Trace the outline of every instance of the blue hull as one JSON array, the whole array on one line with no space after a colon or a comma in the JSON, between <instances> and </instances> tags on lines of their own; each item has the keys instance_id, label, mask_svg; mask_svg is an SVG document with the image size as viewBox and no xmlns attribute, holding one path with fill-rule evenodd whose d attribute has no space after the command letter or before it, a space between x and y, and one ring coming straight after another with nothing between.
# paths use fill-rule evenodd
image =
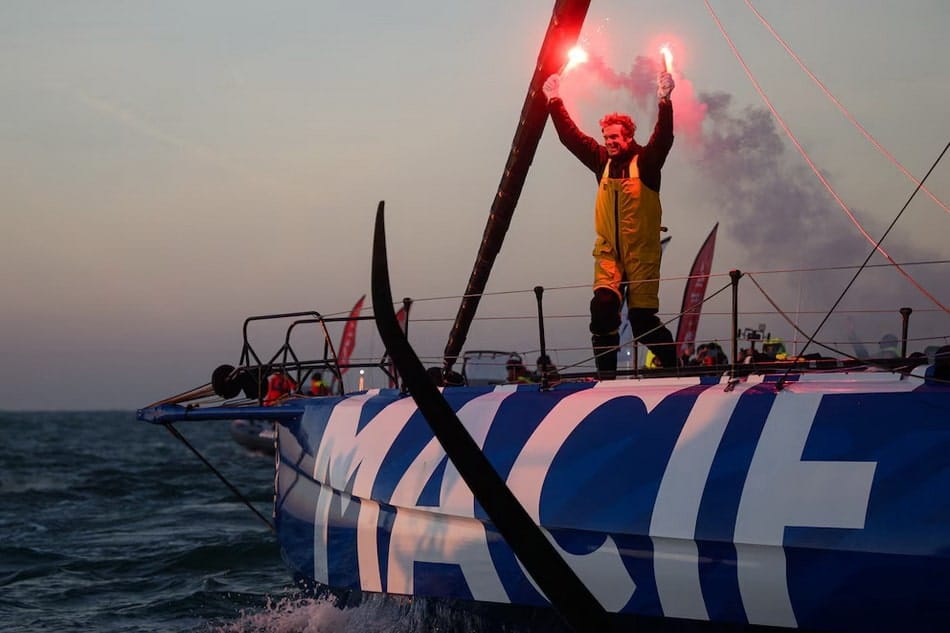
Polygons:
<instances>
[{"instance_id":1,"label":"blue hull","mask_svg":"<svg viewBox=\"0 0 950 633\"><path fill-rule=\"evenodd\" d=\"M563 384L544 393L536 385L446 389L444 395L501 476L605 608L619 619L849 631L890 630L938 631L950 624L950 389L884 373L802 376L780 390L756 377L729 388L691 378ZM276 524L285 557L299 577L342 590L428 597L471 604L546 608L548 603L532 583L449 462L411 398L386 389L347 397L306 400L300 418L279 423Z\"/></svg>"}]
</instances>

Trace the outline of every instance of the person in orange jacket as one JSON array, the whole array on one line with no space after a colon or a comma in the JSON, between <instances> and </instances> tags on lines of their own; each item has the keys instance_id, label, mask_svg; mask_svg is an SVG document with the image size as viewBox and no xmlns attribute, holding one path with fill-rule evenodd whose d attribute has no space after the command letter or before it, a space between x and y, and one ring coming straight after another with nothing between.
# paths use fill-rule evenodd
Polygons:
<instances>
[{"instance_id":1,"label":"person in orange jacket","mask_svg":"<svg viewBox=\"0 0 950 633\"><path fill-rule=\"evenodd\" d=\"M278 370L271 375L268 380L268 390L262 403L266 406L275 404L286 395L293 392L296 388L296 383L291 377L282 370Z\"/></svg>"},{"instance_id":2,"label":"person in orange jacket","mask_svg":"<svg viewBox=\"0 0 950 633\"><path fill-rule=\"evenodd\" d=\"M311 379L310 393L314 396L323 396L330 395L330 391L329 388L323 380L323 377L321 373L314 373Z\"/></svg>"}]
</instances>

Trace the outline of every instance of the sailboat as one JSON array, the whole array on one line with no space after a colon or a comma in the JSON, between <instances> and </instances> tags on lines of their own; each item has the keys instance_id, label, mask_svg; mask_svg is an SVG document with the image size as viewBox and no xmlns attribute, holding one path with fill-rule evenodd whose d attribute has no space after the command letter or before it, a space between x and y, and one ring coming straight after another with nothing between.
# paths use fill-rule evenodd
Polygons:
<instances>
[{"instance_id":1,"label":"sailboat","mask_svg":"<svg viewBox=\"0 0 950 633\"><path fill-rule=\"evenodd\" d=\"M277 431L274 525L285 561L301 584L349 600L374 593L402 602L428 601L481 614L498 622L522 622L530 630L827 631L944 630L950 621L950 485L950 356L945 349L931 361L902 358L876 364L812 357L747 366L736 365L737 327L733 327L733 364L684 370L669 368L608 381L567 375L559 382L466 385L449 379L461 349L546 119L539 84L561 64L556 53L577 38L589 2L558 0L552 16L491 217L445 353L439 381L420 362L391 306L383 202L376 211L372 290L375 322L402 388L374 389L322 397L292 397L274 406L261 406L259 375L277 365L292 371L339 370L332 355L302 362L286 344L269 362L244 362L217 373L217 384L139 410L140 420L168 426L181 421L244 419L275 420ZM195 398L213 393L233 398L242 388L247 398L239 406L194 406ZM304 321L323 323L318 313L301 313L286 333Z\"/></svg>"}]
</instances>

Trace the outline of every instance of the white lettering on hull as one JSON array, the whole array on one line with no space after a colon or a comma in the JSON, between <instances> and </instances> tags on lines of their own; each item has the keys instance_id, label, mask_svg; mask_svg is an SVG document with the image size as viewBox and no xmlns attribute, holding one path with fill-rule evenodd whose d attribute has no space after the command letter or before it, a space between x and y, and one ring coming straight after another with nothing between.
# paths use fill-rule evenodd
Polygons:
<instances>
[{"instance_id":1,"label":"white lettering on hull","mask_svg":"<svg viewBox=\"0 0 950 633\"><path fill-rule=\"evenodd\" d=\"M314 579L328 583L327 527L332 496L330 488L344 491L352 481L352 495L363 500L372 499L372 487L377 477L382 461L396 437L416 410L414 402L408 398L396 402L382 410L373 422L357 433L357 428L363 404L375 394L362 394L342 401L333 408L314 460L313 478L323 484L314 517ZM374 529L358 533L358 547L361 559L365 555L373 564L360 567L361 582L365 580L364 588L382 590L378 559L375 524ZM360 525L370 521L371 517L363 518L360 511ZM348 498L343 499L343 511L348 505Z\"/></svg>"},{"instance_id":2,"label":"white lettering on hull","mask_svg":"<svg viewBox=\"0 0 950 633\"><path fill-rule=\"evenodd\" d=\"M605 390L598 392L587 390L564 398L551 410L525 444L509 475L509 485L530 516L540 524L540 500L542 487L558 449L562 446L567 438L593 410L617 396L616 390ZM595 596L604 608L616 612L629 602L637 586L626 570L613 538L608 537L600 548L586 555L573 555L564 551L546 534L560 554ZM645 392L642 399L648 413L666 396L665 390Z\"/></svg>"},{"instance_id":3,"label":"white lettering on hull","mask_svg":"<svg viewBox=\"0 0 950 633\"><path fill-rule=\"evenodd\" d=\"M314 460L314 478L322 484L314 518L314 579L328 583L327 534L334 488L360 498L357 556L362 590L414 593L414 565L418 562L457 564L475 600L505 602L510 601L493 564L484 527L474 516L475 500L450 461L445 465L437 507L417 508L419 498L445 454L437 440L432 439L413 460L387 501L397 506L390 535L386 584L382 582L377 540L380 504L370 499L384 457L417 408L409 397L391 403L357 434L357 424L368 395L349 398L333 408ZM734 529L740 597L750 624L797 626L788 588L784 533L787 526L863 529L876 462L801 461L801 457L822 398L820 393L794 393L793 387L778 393L763 424L741 492ZM718 449L741 395L754 386L740 384L733 393L714 387L699 393L663 471L648 531L654 545L654 571L662 612L667 616L706 620L709 616L701 587L698 551L694 540L700 507ZM540 495L555 457L567 439L593 411L613 398L635 394L619 389L590 389L568 395L558 402L540 423L517 456L508 477L509 486L531 517L540 524ZM545 532L553 545L607 610L617 612L629 603L637 588L613 539L608 536L598 549L582 556L567 553ZM503 401L515 393L513 389L499 389L469 401L457 413L478 445L482 446ZM635 393L649 414L672 389L642 389ZM350 496L343 494L343 512Z\"/></svg>"},{"instance_id":4,"label":"white lettering on hull","mask_svg":"<svg viewBox=\"0 0 950 633\"><path fill-rule=\"evenodd\" d=\"M441 484L439 506L418 512L405 510L415 507L424 487L429 480L435 468L446 456L440 442L434 437L416 458L393 492L392 503L399 507L393 524L390 548L388 586L390 591L412 594L412 568L415 561L458 564L474 599L495 602L510 602L491 559L485 531L481 522L474 519L475 499L451 461L447 462ZM513 392L509 390L497 390L466 403L457 414L479 447L483 447L488 432L502 402ZM360 566L377 563L360 558Z\"/></svg>"},{"instance_id":5,"label":"white lettering on hull","mask_svg":"<svg viewBox=\"0 0 950 633\"><path fill-rule=\"evenodd\" d=\"M477 600L506 603L510 601L489 555L483 524L478 520L435 515L429 510L409 510L400 508L394 518L389 549L387 591L412 595L415 591L413 574L415 562L446 563L458 564L473 597Z\"/></svg>"},{"instance_id":6,"label":"white lettering on hull","mask_svg":"<svg viewBox=\"0 0 950 633\"><path fill-rule=\"evenodd\" d=\"M728 393L720 389L707 389L699 395L677 440L660 484L651 519L650 533L654 546L654 568L658 594L664 614L668 616L706 620L708 615L700 584L698 552L694 538L700 504L713 461L730 418L744 389L740 387Z\"/></svg>"},{"instance_id":7,"label":"white lettering on hull","mask_svg":"<svg viewBox=\"0 0 950 633\"><path fill-rule=\"evenodd\" d=\"M786 558L783 547L785 527L792 526L863 529L876 462L801 461L801 456L816 415L822 396L814 393L797 394L787 389L777 394L756 447L739 504L734 535L737 553L738 579L743 604L750 623L791 627L797 626L788 591Z\"/></svg>"}]
</instances>

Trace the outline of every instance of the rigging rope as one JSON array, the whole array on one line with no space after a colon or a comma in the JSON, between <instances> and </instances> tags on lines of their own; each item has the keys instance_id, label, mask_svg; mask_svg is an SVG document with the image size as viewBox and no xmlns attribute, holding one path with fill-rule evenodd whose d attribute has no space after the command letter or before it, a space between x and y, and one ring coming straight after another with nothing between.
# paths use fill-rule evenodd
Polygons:
<instances>
[{"instance_id":1,"label":"rigging rope","mask_svg":"<svg viewBox=\"0 0 950 633\"><path fill-rule=\"evenodd\" d=\"M950 313L950 309L945 306L932 294L927 290L912 276L898 264L880 244L880 240L876 242L868 233L854 215L850 209L819 170L814 162L778 112L757 81L715 12L708 0L703 0L706 7L727 43L751 82L754 88L808 165L819 180L868 242L874 246L874 250L882 255L913 285L926 297L945 312ZM922 186L918 185L914 193Z\"/></svg>"},{"instance_id":2,"label":"rigging rope","mask_svg":"<svg viewBox=\"0 0 950 633\"><path fill-rule=\"evenodd\" d=\"M815 267L806 267L783 269L769 269L757 271L752 271L756 274L779 274L809 272L823 272L849 270L890 267L890 264L869 264L864 266L860 265L835 266ZM924 265L945 264L950 263L950 260L928 260L930 261L908 262L901 262L900 266L911 266Z\"/></svg>"},{"instance_id":3,"label":"rigging rope","mask_svg":"<svg viewBox=\"0 0 950 633\"><path fill-rule=\"evenodd\" d=\"M750 272L761 275L768 274L811 273L820 272L854 270L862 268L860 264L770 269L764 269ZM452 300L460 300L464 295L440 295L428 297L413 298L413 305L430 302ZM516 294L534 294L533 288L485 292L481 294L481 298ZM935 260L907 261L898 262L898 266L905 267L948 264L950 259ZM589 282L554 286L545 286L545 292L565 290L587 289L591 287ZM678 281L690 279L691 275L679 275L677 276L664 276L654 280L662 282ZM877 268L892 268L892 263L869 264L862 266L866 269ZM323 315L327 318L349 314L349 310ZM721 273L709 273L708 278L721 277L730 277L728 272ZM417 317L412 322L445 320L449 318L436 319ZM506 317L479 317L478 320L495 319ZM940 312L946 312L944 308L940 305ZM369 305L366 309L372 311L373 306ZM536 318L535 314L524 318Z\"/></svg>"},{"instance_id":4,"label":"rigging rope","mask_svg":"<svg viewBox=\"0 0 950 633\"><path fill-rule=\"evenodd\" d=\"M661 321L660 324L636 337L632 338L629 342L618 345L603 352L591 356L564 367L561 369L569 369L583 365L603 355L614 353L628 346L634 345L648 335L659 330L679 318L684 314L698 311L704 304L717 296L732 286L731 281L721 288L703 299L700 303L691 305L685 313L677 314L665 321ZM674 341L674 343L680 343L680 341Z\"/></svg>"},{"instance_id":5,"label":"rigging rope","mask_svg":"<svg viewBox=\"0 0 950 633\"><path fill-rule=\"evenodd\" d=\"M948 142L910 196L866 258L864 262L865 266L877 249L881 241L883 241L908 207L927 179L942 159L950 147L950 142ZM863 264L855 273L838 298L834 303L808 340L802 350L802 354L809 344L810 344L854 283L864 268ZM789 372L788 369L778 383L780 385Z\"/></svg>"},{"instance_id":6,"label":"rigging rope","mask_svg":"<svg viewBox=\"0 0 950 633\"><path fill-rule=\"evenodd\" d=\"M891 264L887 263L871 264L862 265L846 265L769 269L745 272L745 274L754 275L788 274L805 272L812 273L880 268L890 268ZM533 321L537 319L537 314L508 314L497 316L476 316L475 321ZM482 293L482 297L493 297L517 294L534 294L533 288L487 292ZM839 314L876 314L891 313L893 309L862 309L852 308L845 310L837 310ZM425 317L415 316L413 323L442 323L452 321L455 317L443 316L433 316ZM417 298L413 300L414 305L430 302L459 299L461 295L448 295ZM900 261L901 266L941 265L950 263L950 260ZM555 291L583 289L590 288L588 283L554 286L546 286L545 291ZM546 314L548 320L587 318L589 313L570 313L558 314ZM687 274L682 276L660 277L659 281L669 281L691 279ZM743 311L743 316L756 316L773 314L773 312L756 311ZM732 312L704 311L704 316L729 316ZM942 308L917 308L914 312L946 312ZM825 310L798 310L797 314L826 314ZM728 277L730 273L711 273L705 276L711 279L715 277ZM668 315L673 313L659 313L660 317ZM347 310L338 314L349 314Z\"/></svg>"},{"instance_id":7,"label":"rigging rope","mask_svg":"<svg viewBox=\"0 0 950 633\"><path fill-rule=\"evenodd\" d=\"M866 139L887 159L912 182L916 185L921 185L921 181L917 179L860 124L857 120L804 63L781 36L777 33L770 23L755 9L750 0L745 0L746 4L764 26L783 47L804 72L812 79L821 90ZM939 206L950 215L950 208L926 187L920 188Z\"/></svg>"},{"instance_id":8,"label":"rigging rope","mask_svg":"<svg viewBox=\"0 0 950 633\"><path fill-rule=\"evenodd\" d=\"M808 339L808 334L799 328L799 326L778 305L759 283L752 274L746 273L743 275L748 277L767 301L768 301L779 315L792 327L794 331ZM839 354L850 359L862 361L865 360L815 340L816 344L831 352Z\"/></svg>"},{"instance_id":9,"label":"rigging rope","mask_svg":"<svg viewBox=\"0 0 950 633\"><path fill-rule=\"evenodd\" d=\"M164 423L165 428L195 454L233 493L242 502L260 519L264 522L271 531L275 531L274 525L256 509L246 497L211 464L171 423Z\"/></svg>"}]
</instances>

